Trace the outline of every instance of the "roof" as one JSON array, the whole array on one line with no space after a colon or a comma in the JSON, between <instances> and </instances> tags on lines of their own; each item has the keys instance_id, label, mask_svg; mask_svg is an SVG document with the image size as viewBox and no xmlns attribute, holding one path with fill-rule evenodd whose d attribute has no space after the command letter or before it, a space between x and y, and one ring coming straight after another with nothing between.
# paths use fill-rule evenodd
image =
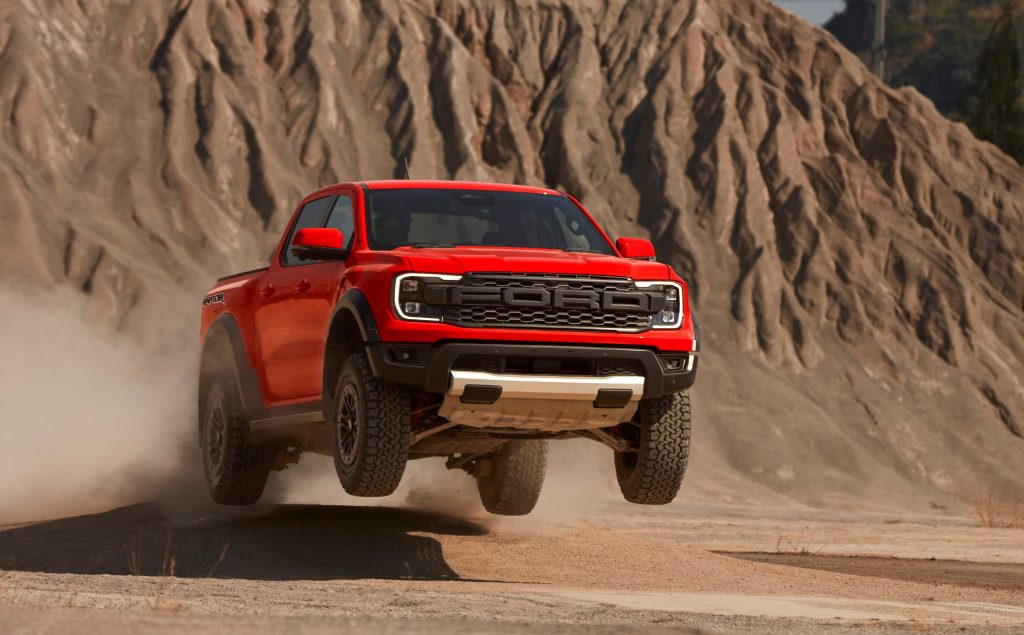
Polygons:
<instances>
[{"instance_id":1,"label":"roof","mask_svg":"<svg viewBox=\"0 0 1024 635\"><path fill-rule=\"evenodd\" d=\"M466 181L432 180L382 180L378 181L366 181L361 184L370 190L395 189L445 189L503 191L554 195L561 196L560 192L547 188L522 185Z\"/></svg>"}]
</instances>

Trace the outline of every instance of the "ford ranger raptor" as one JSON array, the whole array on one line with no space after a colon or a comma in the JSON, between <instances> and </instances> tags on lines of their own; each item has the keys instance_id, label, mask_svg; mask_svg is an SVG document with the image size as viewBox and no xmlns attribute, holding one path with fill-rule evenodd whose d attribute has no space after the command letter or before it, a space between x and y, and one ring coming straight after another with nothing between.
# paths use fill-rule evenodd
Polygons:
<instances>
[{"instance_id":1,"label":"ford ranger raptor","mask_svg":"<svg viewBox=\"0 0 1024 635\"><path fill-rule=\"evenodd\" d=\"M691 424L690 388L697 372L698 338L685 284L668 265L656 262L652 243L631 237L612 241L572 196L551 189L482 183L404 180L338 184L313 192L299 204L267 267L219 279L203 299L198 411L204 469L212 499L220 504L247 505L259 500L271 471L284 469L306 451L332 456L341 485L351 495L377 497L395 492L409 460L438 457L475 478L484 508L498 515L527 515L537 502L545 476L549 440L583 438L611 448L618 482L625 500L642 504L667 504L677 495L687 464Z\"/></svg>"}]
</instances>

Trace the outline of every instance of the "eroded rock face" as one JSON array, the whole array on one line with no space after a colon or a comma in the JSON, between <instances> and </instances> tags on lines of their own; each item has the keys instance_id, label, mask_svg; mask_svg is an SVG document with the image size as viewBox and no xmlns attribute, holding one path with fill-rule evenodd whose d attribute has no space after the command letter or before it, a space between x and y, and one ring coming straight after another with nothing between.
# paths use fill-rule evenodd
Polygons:
<instances>
[{"instance_id":1,"label":"eroded rock face","mask_svg":"<svg viewBox=\"0 0 1024 635\"><path fill-rule=\"evenodd\" d=\"M993 492L1024 496L1024 264L1024 168L939 115L916 91L888 89L827 34L761 0L646 2L309 1L200 0L160 3L49 4L27 0L0 6L0 194L5 230L0 236L2 278L18 284L73 285L92 297L93 317L137 337L157 337L148 326L157 314L191 328L201 291L215 275L262 264L302 194L325 182L403 176L406 157L414 177L509 181L553 185L578 197L615 235L649 235L662 257L690 281L705 339L701 382L695 392L702 424L695 452L695 488L737 472L761 486L811 503L840 504L847 497L870 497L882 504L969 499Z\"/></svg>"}]
</instances>

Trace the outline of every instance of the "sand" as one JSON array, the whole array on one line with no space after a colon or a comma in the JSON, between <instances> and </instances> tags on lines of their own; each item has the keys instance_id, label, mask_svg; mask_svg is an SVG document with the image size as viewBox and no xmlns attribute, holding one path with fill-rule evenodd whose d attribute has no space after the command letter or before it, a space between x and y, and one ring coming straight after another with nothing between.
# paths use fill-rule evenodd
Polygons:
<instances>
[{"instance_id":1,"label":"sand","mask_svg":"<svg viewBox=\"0 0 1024 635\"><path fill-rule=\"evenodd\" d=\"M586 521L508 521L470 514L461 517L402 508L313 505L261 505L241 511L193 502L171 501L130 506L94 515L21 525L0 531L0 552L6 572L0 584L0 622L7 632L60 632L84 627L107 632L238 631L272 633L290 629L390 632L567 632L629 632L644 627L721 632L1018 632L1024 620L1024 540L1020 530L982 528L965 518L942 516L887 517L879 514L833 513L789 508L675 504L652 511L618 502L596 506Z\"/></svg>"}]
</instances>

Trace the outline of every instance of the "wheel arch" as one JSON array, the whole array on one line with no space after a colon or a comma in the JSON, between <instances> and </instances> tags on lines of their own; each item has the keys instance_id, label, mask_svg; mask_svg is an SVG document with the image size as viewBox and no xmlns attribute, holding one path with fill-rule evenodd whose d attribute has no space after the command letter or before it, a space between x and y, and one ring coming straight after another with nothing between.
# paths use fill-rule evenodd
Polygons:
<instances>
[{"instance_id":1,"label":"wheel arch","mask_svg":"<svg viewBox=\"0 0 1024 635\"><path fill-rule=\"evenodd\" d=\"M359 289L350 289L336 304L329 327L326 340L322 381L322 399L324 416L327 421L333 409L334 397L334 380L348 356L363 349L367 344L380 341L376 322L369 301Z\"/></svg>"},{"instance_id":2,"label":"wheel arch","mask_svg":"<svg viewBox=\"0 0 1024 635\"><path fill-rule=\"evenodd\" d=\"M248 415L253 416L263 409L262 393L256 371L249 362L241 330L234 316L229 313L224 313L209 327L203 342L199 370L198 411L201 418L204 411L207 388L211 379L222 373L227 373L235 381L243 408Z\"/></svg>"}]
</instances>

